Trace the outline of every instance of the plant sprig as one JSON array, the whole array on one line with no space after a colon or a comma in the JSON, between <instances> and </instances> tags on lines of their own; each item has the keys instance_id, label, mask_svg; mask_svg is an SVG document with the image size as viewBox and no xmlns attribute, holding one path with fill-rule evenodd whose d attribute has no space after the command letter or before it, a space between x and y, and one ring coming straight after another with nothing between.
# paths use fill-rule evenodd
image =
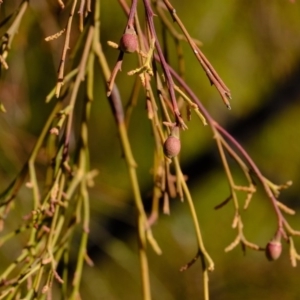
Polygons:
<instances>
[{"instance_id":1,"label":"plant sprig","mask_svg":"<svg viewBox=\"0 0 300 300\"><path fill-rule=\"evenodd\" d=\"M0 246L19 236L24 237L25 244L14 260L8 264L0 275L1 299L24 299L52 297L53 286L55 282L61 286L61 296L66 299L80 299L80 284L82 279L84 263L93 264L86 253L90 227L90 199L88 189L97 171L90 168L88 141L89 137L88 124L94 98L95 65L100 66L106 85L107 96L118 132L136 209L136 227L141 274L143 300L152 299L149 268L148 245L160 256L162 251L153 235L152 226L160 219L160 202L163 201L162 210L163 214L171 214L170 198L177 198L181 201L186 201L193 224L197 243L196 255L179 270L186 271L199 260L202 268L203 299L209 300L209 273L216 268L203 238L198 216L185 174L183 174L180 158L181 143L180 132L189 128L181 112L184 104L188 111L188 120L194 113L202 124L210 128L217 147L228 183L229 196L215 208L220 208L231 203L233 207L232 227L237 231L233 242L225 248L226 252L233 250L239 244L243 249L264 250L268 259L275 260L282 254L281 238L288 242L291 264L295 267L300 257L294 245L294 238L300 236L300 232L292 228L284 214L294 215L295 211L278 199L280 192L290 186L293 182L278 185L267 179L248 153L230 133L213 118L184 80L185 66L181 41L187 41L210 82L216 87L225 105L230 109L231 92L200 49L200 41L191 37L170 1L141 0L144 10L143 23L137 9L137 0L132 0L130 8L124 0L118 1L128 17L119 44L109 42L110 46L119 50L117 61L111 71L100 41L100 0L73 0L69 2L69 16L65 29L47 38L49 42L64 34L65 38L58 70L57 82L46 98L46 102L58 98L43 127L29 158L13 182L0 196L0 224L2 228L22 186L26 186L31 191L32 205L20 226L0 238ZM131 118L140 94L143 94L147 117L151 126L154 143L153 152L153 185L152 208L149 216L144 206L137 170L137 166L129 136ZM255 181L260 183L267 198L271 203L277 222L273 238L263 247L249 241L245 234L241 210L248 208L258 188ZM136 53L137 66L126 75L137 76L130 98L125 108L115 79L121 69L124 58L130 57L125 53ZM17 9L2 40L0 62L4 68L9 68L6 59L13 40L28 6L28 1L23 1ZM175 71L169 64L166 37L168 33L174 38L179 72ZM80 237L74 274L68 272L72 242L78 231ZM42 149L46 151L47 160L45 180L41 182L37 170L37 158ZM246 185L237 185L231 167L228 156L234 160L245 177ZM80 34L72 54L68 56L75 18L78 18ZM74 109L79 101L83 108L79 124L79 133L74 130ZM163 28L162 42L154 24L155 8ZM171 18L179 27L179 33L164 12L169 11ZM62 9L66 9L64 1L58 0L57 5ZM241 205L238 192L243 192L245 196ZM65 63L70 59L70 69L66 72ZM69 147L73 136L75 147ZM57 271L60 264L62 272Z\"/></svg>"}]
</instances>

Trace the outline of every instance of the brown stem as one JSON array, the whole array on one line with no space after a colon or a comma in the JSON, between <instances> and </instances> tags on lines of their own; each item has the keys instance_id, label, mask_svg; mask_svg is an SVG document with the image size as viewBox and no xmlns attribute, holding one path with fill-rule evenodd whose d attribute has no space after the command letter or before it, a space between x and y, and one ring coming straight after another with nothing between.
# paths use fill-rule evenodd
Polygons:
<instances>
[{"instance_id":1,"label":"brown stem","mask_svg":"<svg viewBox=\"0 0 300 300\"><path fill-rule=\"evenodd\" d=\"M71 32L71 28L76 5L77 4L77 0L74 0L71 10L66 28L66 34L65 41L63 49L60 63L58 71L58 76L56 88L56 96L59 97L61 88L63 84L64 74L64 68L66 59L66 55L69 48L70 38Z\"/></svg>"}]
</instances>

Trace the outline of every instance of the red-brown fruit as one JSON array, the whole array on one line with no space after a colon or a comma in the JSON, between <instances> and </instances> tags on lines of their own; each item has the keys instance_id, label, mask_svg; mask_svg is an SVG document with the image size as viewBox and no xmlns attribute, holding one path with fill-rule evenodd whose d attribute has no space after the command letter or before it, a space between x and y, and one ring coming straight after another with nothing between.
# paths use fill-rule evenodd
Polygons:
<instances>
[{"instance_id":1,"label":"red-brown fruit","mask_svg":"<svg viewBox=\"0 0 300 300\"><path fill-rule=\"evenodd\" d=\"M167 157L172 158L178 155L180 151L181 148L181 144L180 139L174 136L170 135L166 140L163 147L164 153Z\"/></svg>"},{"instance_id":2,"label":"red-brown fruit","mask_svg":"<svg viewBox=\"0 0 300 300\"><path fill-rule=\"evenodd\" d=\"M280 241L278 241L272 240L274 241L270 241L267 245L265 251L266 256L269 261L273 261L278 259L280 257L282 250L282 245Z\"/></svg>"},{"instance_id":3,"label":"red-brown fruit","mask_svg":"<svg viewBox=\"0 0 300 300\"><path fill-rule=\"evenodd\" d=\"M122 36L119 45L120 49L124 52L128 53L132 53L138 50L138 41L136 33L134 29L132 28L128 28Z\"/></svg>"}]
</instances>

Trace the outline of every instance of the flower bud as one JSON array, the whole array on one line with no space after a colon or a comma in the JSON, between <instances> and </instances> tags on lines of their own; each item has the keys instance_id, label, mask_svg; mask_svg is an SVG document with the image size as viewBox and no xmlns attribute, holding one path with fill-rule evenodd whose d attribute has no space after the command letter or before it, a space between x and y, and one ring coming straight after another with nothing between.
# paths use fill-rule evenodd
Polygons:
<instances>
[{"instance_id":1,"label":"flower bud","mask_svg":"<svg viewBox=\"0 0 300 300\"><path fill-rule=\"evenodd\" d=\"M168 158L172 158L178 155L180 151L181 147L181 143L179 137L179 129L176 125L172 130L171 134L166 140L164 143L163 147L164 153Z\"/></svg>"},{"instance_id":2,"label":"flower bud","mask_svg":"<svg viewBox=\"0 0 300 300\"><path fill-rule=\"evenodd\" d=\"M138 41L136 33L134 29L135 28L127 28L124 33L120 40L119 46L122 51L128 53L132 53L138 50Z\"/></svg>"},{"instance_id":3,"label":"flower bud","mask_svg":"<svg viewBox=\"0 0 300 300\"><path fill-rule=\"evenodd\" d=\"M278 259L280 257L282 250L282 245L280 241L276 240L271 240L267 245L265 251L266 256L269 261L273 261Z\"/></svg>"}]
</instances>

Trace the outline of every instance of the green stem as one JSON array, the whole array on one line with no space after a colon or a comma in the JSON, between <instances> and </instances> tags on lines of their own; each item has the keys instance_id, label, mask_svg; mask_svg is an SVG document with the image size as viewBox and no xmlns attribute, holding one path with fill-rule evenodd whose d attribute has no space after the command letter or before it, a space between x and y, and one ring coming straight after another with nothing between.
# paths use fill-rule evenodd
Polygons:
<instances>
[{"instance_id":1,"label":"green stem","mask_svg":"<svg viewBox=\"0 0 300 300\"><path fill-rule=\"evenodd\" d=\"M204 244L200 228L196 212L192 198L189 190L186 183L180 167L179 162L177 158L174 159L174 160L177 176L179 176L189 207L193 222L196 233L197 241L198 241L199 253L201 259L203 274L204 299L207 300L209 299L209 280L208 271L213 271L214 269L214 263L210 256L206 250ZM206 262L207 260L208 265L207 267Z\"/></svg>"}]
</instances>

